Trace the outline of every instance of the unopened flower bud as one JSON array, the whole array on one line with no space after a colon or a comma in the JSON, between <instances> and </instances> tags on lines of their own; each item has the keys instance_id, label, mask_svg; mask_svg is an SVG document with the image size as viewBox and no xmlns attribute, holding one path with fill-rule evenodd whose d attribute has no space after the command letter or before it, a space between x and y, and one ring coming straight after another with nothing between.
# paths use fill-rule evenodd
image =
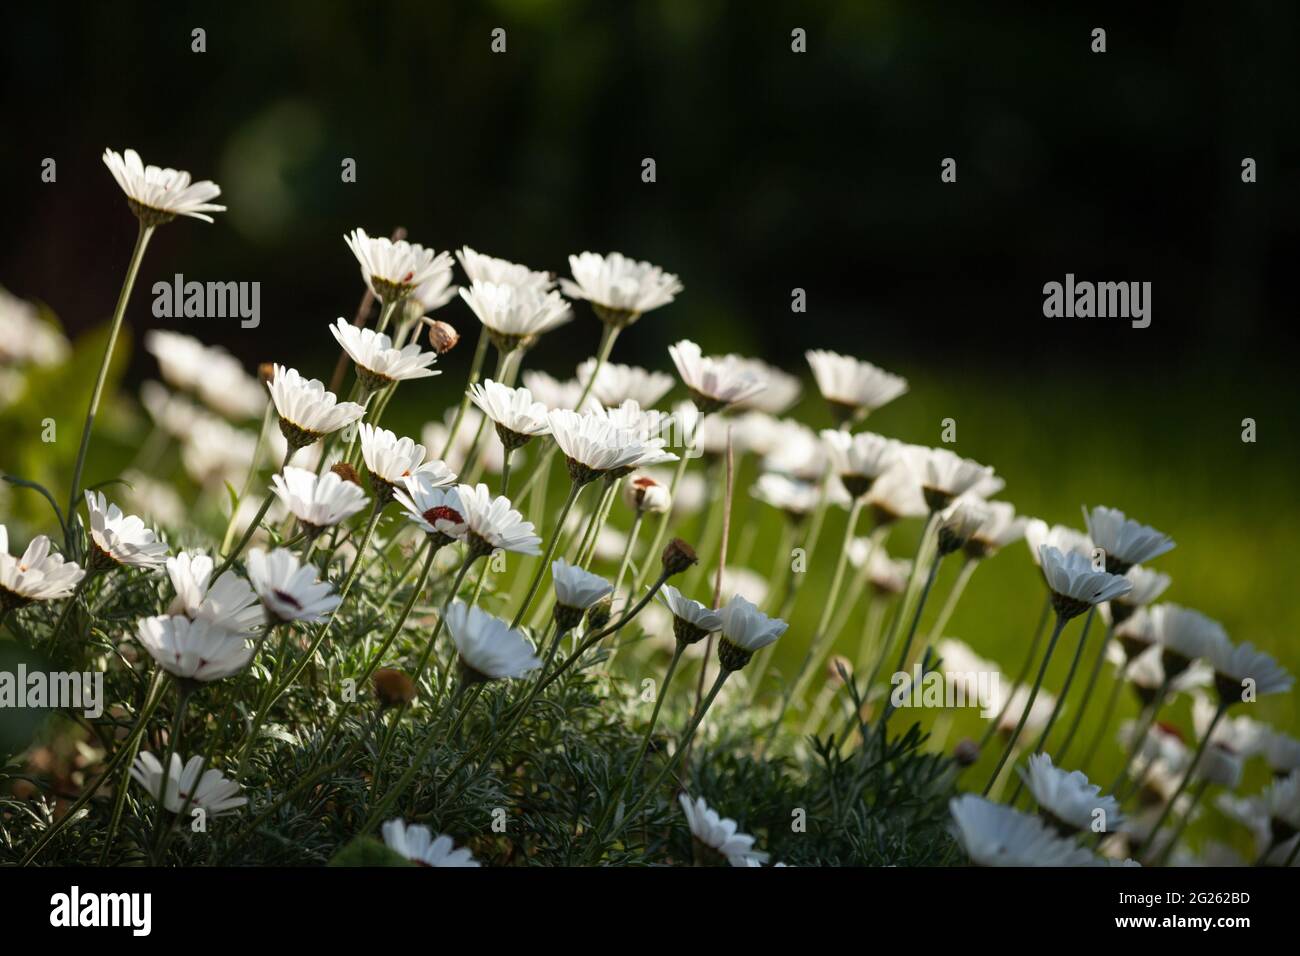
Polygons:
<instances>
[{"instance_id":1,"label":"unopened flower bud","mask_svg":"<svg viewBox=\"0 0 1300 956\"><path fill-rule=\"evenodd\" d=\"M841 686L851 679L853 672L852 660L843 655L833 655L827 663L827 679L835 687Z\"/></svg>"},{"instance_id":2,"label":"unopened flower bud","mask_svg":"<svg viewBox=\"0 0 1300 956\"><path fill-rule=\"evenodd\" d=\"M699 561L693 548L680 538L674 538L665 548L662 554L662 566L666 575L670 576L684 572Z\"/></svg>"},{"instance_id":3,"label":"unopened flower bud","mask_svg":"<svg viewBox=\"0 0 1300 956\"><path fill-rule=\"evenodd\" d=\"M446 322L440 320L428 321L428 339L431 347L438 355L443 355L451 351L458 344L460 337L456 329Z\"/></svg>"},{"instance_id":4,"label":"unopened flower bud","mask_svg":"<svg viewBox=\"0 0 1300 956\"><path fill-rule=\"evenodd\" d=\"M372 680L376 697L384 710L397 706L411 703L417 695L416 685L411 678L399 670L387 668L382 668L374 672Z\"/></svg>"},{"instance_id":5,"label":"unopened flower bud","mask_svg":"<svg viewBox=\"0 0 1300 956\"><path fill-rule=\"evenodd\" d=\"M612 614L612 599L607 597L595 603L588 609L586 618L588 631L593 631L602 629L608 624Z\"/></svg>"},{"instance_id":6,"label":"unopened flower bud","mask_svg":"<svg viewBox=\"0 0 1300 956\"><path fill-rule=\"evenodd\" d=\"M959 766L968 767L976 763L980 755L980 749L977 743L971 739L967 738L958 742L953 751L953 757Z\"/></svg>"},{"instance_id":7,"label":"unopened flower bud","mask_svg":"<svg viewBox=\"0 0 1300 956\"><path fill-rule=\"evenodd\" d=\"M275 374L275 367L274 363L264 363L259 364L257 371L257 375L259 382L266 384L270 383L274 378Z\"/></svg>"},{"instance_id":8,"label":"unopened flower bud","mask_svg":"<svg viewBox=\"0 0 1300 956\"><path fill-rule=\"evenodd\" d=\"M361 477L356 468L345 462L338 462L333 465L330 470L340 478L359 486L362 485Z\"/></svg>"}]
</instances>

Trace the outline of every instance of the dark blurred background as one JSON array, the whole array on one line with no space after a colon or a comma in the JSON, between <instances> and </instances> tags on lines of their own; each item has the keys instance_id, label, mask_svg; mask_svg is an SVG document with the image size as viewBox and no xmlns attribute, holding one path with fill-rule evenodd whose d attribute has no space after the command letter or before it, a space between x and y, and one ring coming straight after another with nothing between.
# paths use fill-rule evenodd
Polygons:
<instances>
[{"instance_id":1,"label":"dark blurred background","mask_svg":"<svg viewBox=\"0 0 1300 956\"><path fill-rule=\"evenodd\" d=\"M499 0L483 3L67 4L8 6L2 78L5 241L0 250L0 285L49 303L73 335L103 321L111 311L135 227L99 158L104 146L137 148L146 160L217 180L230 210L213 226L186 223L163 231L150 250L143 277L262 281L263 328L245 332L233 321L191 330L253 362L332 346L323 324L356 308L358 275L341 236L355 225L383 235L402 224L412 239L442 249L462 245L565 273L568 252L616 249L680 273L688 290L679 303L624 336L619 357L661 364L662 347L681 335L787 362L813 342L905 367L938 354L1015 371L1030 357L1078 375L1120 361L1149 376L1152 363L1191 362L1228 381L1272 357L1295 301L1289 283L1297 229L1295 4L1088 6L1087 10L889 2L596 2L589 0ZM1080 278L1153 281L1154 325L1140 332L1117 320L1043 320L1041 285L1069 272ZM567 371L573 339L548 340L530 362ZM810 309L790 338L790 289L806 288ZM154 323L144 283L129 315L137 330ZM940 159L958 159L958 183L940 183ZM1258 160L1258 183L1240 182L1241 157ZM58 160L58 185L40 182L40 161ZM1105 27L1109 52L1090 53L1090 30ZM339 182L342 158L357 159L358 183ZM791 53L792 28L807 30L808 53ZM190 53L192 28L206 29L207 53ZM490 52L490 32L507 29L507 53ZM642 158L656 159L658 182L641 183ZM583 311L575 330L595 342L597 328ZM472 322L459 301L443 311L452 322ZM136 354L133 373L152 371L152 359Z\"/></svg>"}]
</instances>

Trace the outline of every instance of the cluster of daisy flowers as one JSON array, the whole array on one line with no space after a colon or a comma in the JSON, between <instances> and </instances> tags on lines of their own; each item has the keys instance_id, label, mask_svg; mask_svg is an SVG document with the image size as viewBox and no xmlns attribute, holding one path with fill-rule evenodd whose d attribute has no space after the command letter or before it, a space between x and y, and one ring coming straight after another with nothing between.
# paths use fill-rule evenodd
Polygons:
<instances>
[{"instance_id":1,"label":"cluster of daisy flowers","mask_svg":"<svg viewBox=\"0 0 1300 956\"><path fill-rule=\"evenodd\" d=\"M0 524L0 614L22 632L48 606L45 649L70 661L83 655L96 600L116 589L151 588L160 604L119 638L149 688L132 728L99 779L134 780L158 808L152 859L162 860L182 817L196 807L213 816L234 816L248 806L241 782L276 705L341 633L392 553L408 556L408 599L350 679L369 690L389 730L377 753L363 835L377 832L396 857L427 866L478 866L470 849L398 814L427 755L457 734L486 687L509 702L501 728L474 753L486 766L549 686L578 667L611 668L637 633L669 654L636 758L589 829L598 845L613 845L678 772L716 701L760 715L754 748L761 757L793 722L803 735L839 730L839 746L869 746L868 718L886 731L896 706L881 699L891 673L1001 673L943 630L977 566L1025 539L1045 590L1042 622L1016 678L992 682L986 736L952 751L950 785L988 753L1000 755L982 791L952 798L953 846L979 865L1093 865L1111 861L1165 862L1211 787L1221 788L1216 805L1259 835L1261 859L1292 864L1298 842L1294 795L1300 743L1230 710L1292 686L1277 663L1197 612L1158 602L1170 579L1145 565L1174 547L1171 538L1108 507L1085 510L1086 533L1018 515L994 469L945 448L910 444L864 428L873 412L908 393L907 380L860 359L821 349L805 353L808 369L837 426L817 433L789 415L803 393L800 377L744 355L711 355L688 339L667 349L675 375L611 361L619 334L684 291L677 276L617 253L571 255L567 279L465 248L454 254L356 229L344 237L368 296L355 318L327 322L341 368L328 382L276 361L250 374L231 354L169 329L144 336L162 380L146 382L139 397L154 427L125 479L142 514L128 513L102 491L80 488L100 391L89 408L59 542L40 534L16 557ZM219 188L108 150L104 158L140 224L135 265L155 230L181 216L210 222ZM411 437L381 424L396 392L415 393L460 341L454 326L431 315L459 299L480 326L460 401ZM693 863L756 866L770 861L756 839L709 805L725 794L679 794L678 804ZM234 680L256 689L237 748L217 753L182 738L189 707L203 705L208 684ZM566 381L523 365L539 338L571 322L581 299L601 324L600 344ZM771 668L775 647L805 596L789 555L833 553L834 569L811 631L798 636L797 669ZM187 506L158 474L162 452L173 441L199 501L233 497L222 538L208 547L174 547L197 537ZM1139 697L1143 714L1121 733L1125 770L1105 792L1084 775L1125 685ZM57 361L63 349L32 312L0 298L0 322L29 334L21 362ZM414 758L401 772L383 765L396 723L412 708L428 709ZM769 574L748 567L757 547L751 508L777 512L782 536ZM1098 733L1087 743L1078 730L1106 660L1118 668ZM951 558L964 564L935 623L919 628L939 567ZM1267 758L1279 781L1257 797L1236 797L1243 760ZM1183 693L1197 695L1196 746L1158 717ZM481 598L490 565L515 555L519 587L493 589L495 614ZM669 754L650 751L668 697L685 713ZM1043 686L1048 665L1074 639L1071 674L1055 696ZM888 537L906 521L922 525L910 560L889 554ZM165 753L141 749L147 722L170 707ZM33 860L96 794L95 783L28 853ZM830 509L848 512L839 548L818 548ZM675 520L700 512L698 548L669 535ZM441 595L430 626L411 613L425 592ZM738 497L731 477L744 460L758 473ZM552 473L568 479L559 511L549 509ZM100 371L101 386L124 315L119 307ZM620 535L609 520L621 500L631 527ZM697 666L694 698L673 678ZM331 743L348 706L341 705L320 746ZM120 799L103 842L109 856L121 807ZM729 514L743 530L728 551ZM1084 690L1063 720L1072 683ZM679 382L687 399L664 405Z\"/></svg>"}]
</instances>

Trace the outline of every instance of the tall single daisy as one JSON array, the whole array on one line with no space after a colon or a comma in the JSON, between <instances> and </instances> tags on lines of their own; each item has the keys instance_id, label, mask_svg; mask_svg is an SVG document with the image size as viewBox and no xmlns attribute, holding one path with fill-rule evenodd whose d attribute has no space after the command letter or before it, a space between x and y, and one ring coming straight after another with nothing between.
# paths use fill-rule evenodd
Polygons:
<instances>
[{"instance_id":1,"label":"tall single daisy","mask_svg":"<svg viewBox=\"0 0 1300 956\"><path fill-rule=\"evenodd\" d=\"M437 253L432 249L403 240L393 241L385 237L371 237L363 229L357 228L343 238L358 261L363 279L370 290L386 305L402 300L425 283L451 277L452 259L448 252Z\"/></svg>"},{"instance_id":2,"label":"tall single daisy","mask_svg":"<svg viewBox=\"0 0 1300 956\"><path fill-rule=\"evenodd\" d=\"M277 622L302 621L308 623L319 622L336 609L341 601L330 582L318 580L316 568L312 564L300 562L297 556L286 548L277 548L268 553L259 547L248 551L246 562L250 582L264 604L268 617Z\"/></svg>"},{"instance_id":3,"label":"tall single daisy","mask_svg":"<svg viewBox=\"0 0 1300 956\"><path fill-rule=\"evenodd\" d=\"M1043 545L1039 552L1042 571L1052 593L1052 604L1058 615L1067 619L1083 613L1093 606L1111 600L1131 590L1132 584L1122 576L1094 569L1090 560L1076 552L1063 553L1050 545Z\"/></svg>"},{"instance_id":4,"label":"tall single daisy","mask_svg":"<svg viewBox=\"0 0 1300 956\"><path fill-rule=\"evenodd\" d=\"M23 607L34 602L50 601L69 597L86 574L79 565L52 552L49 537L40 534L31 540L22 555L15 557L9 553L8 531L4 524L0 524L0 611L7 611Z\"/></svg>"},{"instance_id":5,"label":"tall single daisy","mask_svg":"<svg viewBox=\"0 0 1300 956\"><path fill-rule=\"evenodd\" d=\"M1121 821L1119 804L1113 796L1102 796L1100 787L1090 783L1086 775L1078 771L1069 772L1054 766L1051 756L1041 752L1030 757L1026 768L1021 773L1038 806L1040 814L1064 836L1070 836L1084 831L1101 832L1112 832Z\"/></svg>"},{"instance_id":6,"label":"tall single daisy","mask_svg":"<svg viewBox=\"0 0 1300 956\"><path fill-rule=\"evenodd\" d=\"M482 866L466 848L455 848L452 838L445 835L434 837L428 827L415 824L408 825L400 819L384 822L381 830L386 846L415 864L428 867L475 868Z\"/></svg>"},{"instance_id":7,"label":"tall single daisy","mask_svg":"<svg viewBox=\"0 0 1300 956\"><path fill-rule=\"evenodd\" d=\"M355 483L345 480L333 471L327 471L318 476L314 471L287 465L281 472L272 476L273 491L287 509L299 522L305 532L313 538L326 528L333 527L360 512L365 506L368 499L363 489Z\"/></svg>"},{"instance_id":8,"label":"tall single daisy","mask_svg":"<svg viewBox=\"0 0 1300 956\"><path fill-rule=\"evenodd\" d=\"M917 473L927 505L933 511L939 511L951 504L954 499L969 492L987 496L990 492L981 490L979 486L986 479L993 477L993 468L960 456L945 448L930 448L906 458Z\"/></svg>"},{"instance_id":9,"label":"tall single daisy","mask_svg":"<svg viewBox=\"0 0 1300 956\"><path fill-rule=\"evenodd\" d=\"M1218 622L1197 611L1167 603L1149 607L1144 623L1161 649L1161 661L1167 677L1172 679L1178 676L1196 660L1209 657L1213 648L1220 643L1228 640L1227 632Z\"/></svg>"},{"instance_id":10,"label":"tall single daisy","mask_svg":"<svg viewBox=\"0 0 1300 956\"><path fill-rule=\"evenodd\" d=\"M741 401L751 399L766 387L765 382L756 375L753 369L747 366L735 356L704 356L699 346L691 340L682 340L669 347L669 352L681 378L702 414L715 412Z\"/></svg>"},{"instance_id":11,"label":"tall single daisy","mask_svg":"<svg viewBox=\"0 0 1300 956\"><path fill-rule=\"evenodd\" d=\"M561 558L554 561L551 566L556 598L554 615L557 626L562 632L577 627L588 608L612 594L614 588L606 579L573 565Z\"/></svg>"},{"instance_id":12,"label":"tall single daisy","mask_svg":"<svg viewBox=\"0 0 1300 956\"><path fill-rule=\"evenodd\" d=\"M700 602L687 598L676 588L665 583L660 590L659 596L672 615L675 638L679 644L690 645L721 629L723 623L722 618L718 611L707 607Z\"/></svg>"},{"instance_id":13,"label":"tall single daisy","mask_svg":"<svg viewBox=\"0 0 1300 956\"><path fill-rule=\"evenodd\" d=\"M469 389L471 399L494 424L498 435L505 449L511 451L525 444L535 437L549 433L548 410L544 404L533 400L532 394L527 387L512 388L487 378L482 384L472 384Z\"/></svg>"},{"instance_id":14,"label":"tall single daisy","mask_svg":"<svg viewBox=\"0 0 1300 956\"><path fill-rule=\"evenodd\" d=\"M168 223L178 216L190 217L211 223L212 219L207 213L225 211L226 207L209 202L220 195L220 187L208 180L193 182L190 172L144 164L136 151L128 148L121 154L111 149L105 149L103 160L115 180L127 197L131 210L145 226L155 226Z\"/></svg>"},{"instance_id":15,"label":"tall single daisy","mask_svg":"<svg viewBox=\"0 0 1300 956\"><path fill-rule=\"evenodd\" d=\"M1215 671L1215 685L1223 706L1244 701L1252 701L1262 696L1289 692L1294 683L1294 677L1271 656L1257 649L1249 642L1237 645L1225 637L1212 643L1205 654Z\"/></svg>"},{"instance_id":16,"label":"tall single daisy","mask_svg":"<svg viewBox=\"0 0 1300 956\"><path fill-rule=\"evenodd\" d=\"M429 368L437 359L436 352L423 352L418 344L412 343L397 349L388 335L368 328L357 328L340 316L330 330L340 345L353 361L361 384L369 392L383 388L396 382L424 378L439 375L439 371Z\"/></svg>"},{"instance_id":17,"label":"tall single daisy","mask_svg":"<svg viewBox=\"0 0 1300 956\"><path fill-rule=\"evenodd\" d=\"M209 819L225 815L247 804L247 798L240 795L240 785L211 767L200 774L205 758L196 754L183 763L179 754L172 753L168 772L164 775L161 761L151 752L142 752L135 759L130 771L131 776L156 802L164 792L164 777L166 777L165 798L165 810L174 814L187 807L191 810L201 809Z\"/></svg>"},{"instance_id":18,"label":"tall single daisy","mask_svg":"<svg viewBox=\"0 0 1300 956\"><path fill-rule=\"evenodd\" d=\"M333 393L325 389L324 383L315 379L306 379L294 369L274 364L272 378L267 384L278 415L280 429L290 447L296 449L308 446L323 437L360 420L365 412L364 406L351 402L339 402Z\"/></svg>"},{"instance_id":19,"label":"tall single daisy","mask_svg":"<svg viewBox=\"0 0 1300 956\"><path fill-rule=\"evenodd\" d=\"M162 669L175 678L201 682L214 681L241 671L253 657L253 646L244 638L202 619L193 620L183 615L161 615L142 619L137 625L137 638Z\"/></svg>"},{"instance_id":20,"label":"tall single daisy","mask_svg":"<svg viewBox=\"0 0 1300 956\"><path fill-rule=\"evenodd\" d=\"M170 548L136 515L125 515L117 505L108 503L103 493L86 490L85 495L89 518L91 541L94 547L94 553L91 560L105 566L115 565L153 570L162 566Z\"/></svg>"},{"instance_id":21,"label":"tall single daisy","mask_svg":"<svg viewBox=\"0 0 1300 956\"><path fill-rule=\"evenodd\" d=\"M1109 605L1114 623L1117 627L1121 625L1141 608L1150 605L1158 599L1170 585L1171 579L1169 575L1146 568L1140 565L1134 565L1125 572L1125 576L1133 586L1130 592L1115 599Z\"/></svg>"},{"instance_id":22,"label":"tall single daisy","mask_svg":"<svg viewBox=\"0 0 1300 956\"><path fill-rule=\"evenodd\" d=\"M578 255L570 255L569 262L573 280L561 279L561 288L569 298L587 300L600 320L608 326L619 328L632 324L645 313L672 302L683 286L678 277L648 262L630 259L615 251L603 256L589 251Z\"/></svg>"},{"instance_id":23,"label":"tall single daisy","mask_svg":"<svg viewBox=\"0 0 1300 956\"><path fill-rule=\"evenodd\" d=\"M820 392L839 422L850 421L864 416L902 395L908 390L907 380L883 370L868 362L825 350L811 350L805 353Z\"/></svg>"},{"instance_id":24,"label":"tall single daisy","mask_svg":"<svg viewBox=\"0 0 1300 956\"><path fill-rule=\"evenodd\" d=\"M732 408L737 411L754 411L770 416L784 415L797 403L802 393L803 385L798 377L756 358L737 355L735 361L750 372L755 378L765 383L765 388L760 392L735 404Z\"/></svg>"},{"instance_id":25,"label":"tall single daisy","mask_svg":"<svg viewBox=\"0 0 1300 956\"><path fill-rule=\"evenodd\" d=\"M865 432L854 435L837 429L827 429L820 432L835 469L845 487L854 498L867 494L876 480L899 461L896 441L870 432Z\"/></svg>"},{"instance_id":26,"label":"tall single daisy","mask_svg":"<svg viewBox=\"0 0 1300 956\"><path fill-rule=\"evenodd\" d=\"M199 552L182 552L166 560L166 570L176 595L166 612L170 615L184 615L193 620L200 620L244 638L251 637L265 620L265 615L252 588L235 574L224 574L213 583L214 561L210 556Z\"/></svg>"},{"instance_id":27,"label":"tall single daisy","mask_svg":"<svg viewBox=\"0 0 1300 956\"><path fill-rule=\"evenodd\" d=\"M431 483L441 485L451 484L456 477L442 461L435 459L425 460L426 448L407 437L400 437L388 430L363 422L358 430L364 460L370 474L372 487L377 495L383 495L386 499L412 475L421 474L427 476Z\"/></svg>"},{"instance_id":28,"label":"tall single daisy","mask_svg":"<svg viewBox=\"0 0 1300 956\"><path fill-rule=\"evenodd\" d=\"M529 347L537 337L572 320L572 309L560 293L553 291L542 291L540 287L531 285L521 286L474 280L468 288L462 287L459 291L461 297L480 321L489 337L500 352L509 353L521 347Z\"/></svg>"},{"instance_id":29,"label":"tall single daisy","mask_svg":"<svg viewBox=\"0 0 1300 956\"><path fill-rule=\"evenodd\" d=\"M577 382L584 383L592 379L591 393L605 407L617 406L630 399L635 401L642 407L649 408L662 399L673 386L674 379L666 373L648 370L640 367L607 362L598 366L597 358L593 357L581 362L576 371Z\"/></svg>"},{"instance_id":30,"label":"tall single daisy","mask_svg":"<svg viewBox=\"0 0 1300 956\"><path fill-rule=\"evenodd\" d=\"M1085 505L1083 512L1089 535L1095 546L1105 551L1107 570L1115 574L1123 574L1134 565L1151 560L1173 549L1176 543L1165 534L1153 528L1127 518L1123 512L1116 509L1098 506L1089 511Z\"/></svg>"},{"instance_id":31,"label":"tall single daisy","mask_svg":"<svg viewBox=\"0 0 1300 956\"><path fill-rule=\"evenodd\" d=\"M457 599L445 611L445 624L456 646L464 680L474 682L518 678L541 666L541 660L536 656L532 643L521 633L477 606L471 607Z\"/></svg>"},{"instance_id":32,"label":"tall single daisy","mask_svg":"<svg viewBox=\"0 0 1300 956\"><path fill-rule=\"evenodd\" d=\"M773 643L789 628L785 621L765 615L753 604L740 595L735 595L720 610L721 625L720 629L721 637L718 647L719 662L725 671L741 670L756 651Z\"/></svg>"},{"instance_id":33,"label":"tall single daisy","mask_svg":"<svg viewBox=\"0 0 1300 956\"><path fill-rule=\"evenodd\" d=\"M493 496L485 484L474 485L462 484L456 488L466 529L465 536L471 552L481 555L488 554L497 549L509 552L531 555L539 555L541 541L532 522L526 521L518 510L514 509L509 499L503 496Z\"/></svg>"}]
</instances>

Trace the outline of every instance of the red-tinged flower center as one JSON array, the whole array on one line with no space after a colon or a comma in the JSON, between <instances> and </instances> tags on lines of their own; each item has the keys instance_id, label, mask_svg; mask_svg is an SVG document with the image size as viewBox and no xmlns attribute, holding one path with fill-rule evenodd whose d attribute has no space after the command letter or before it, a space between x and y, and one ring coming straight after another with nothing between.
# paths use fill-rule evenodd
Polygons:
<instances>
[{"instance_id":1,"label":"red-tinged flower center","mask_svg":"<svg viewBox=\"0 0 1300 956\"><path fill-rule=\"evenodd\" d=\"M437 521L443 520L458 524L463 523L464 519L457 511L450 507L444 505L431 508L422 513L424 518L429 524L436 526Z\"/></svg>"},{"instance_id":2,"label":"red-tinged flower center","mask_svg":"<svg viewBox=\"0 0 1300 956\"><path fill-rule=\"evenodd\" d=\"M648 489L657 485L659 483L652 478L643 476L633 480L632 484L636 487L642 489Z\"/></svg>"},{"instance_id":3,"label":"red-tinged flower center","mask_svg":"<svg viewBox=\"0 0 1300 956\"><path fill-rule=\"evenodd\" d=\"M408 273L403 277L402 282L404 284L411 282L414 276L414 271L408 271Z\"/></svg>"},{"instance_id":4,"label":"red-tinged flower center","mask_svg":"<svg viewBox=\"0 0 1300 956\"><path fill-rule=\"evenodd\" d=\"M1176 725L1163 721L1158 721L1156 725L1158 729L1167 734L1174 737L1185 744L1186 740L1181 730Z\"/></svg>"}]
</instances>

